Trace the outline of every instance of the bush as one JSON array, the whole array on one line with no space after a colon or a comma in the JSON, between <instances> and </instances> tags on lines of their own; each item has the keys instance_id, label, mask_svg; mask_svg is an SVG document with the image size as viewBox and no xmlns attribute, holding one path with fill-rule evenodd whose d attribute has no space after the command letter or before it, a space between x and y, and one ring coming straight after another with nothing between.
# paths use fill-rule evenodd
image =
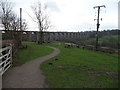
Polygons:
<instances>
[{"instance_id":1,"label":"bush","mask_svg":"<svg viewBox=\"0 0 120 90\"><path fill-rule=\"evenodd\" d=\"M116 49L120 49L119 47L120 43L120 41L118 39L120 36L116 35L108 35L110 36L105 36L98 39L98 43L100 47L108 47ZM88 40L87 39L86 44L92 45L95 45L96 41L96 39L94 38Z\"/></svg>"}]
</instances>

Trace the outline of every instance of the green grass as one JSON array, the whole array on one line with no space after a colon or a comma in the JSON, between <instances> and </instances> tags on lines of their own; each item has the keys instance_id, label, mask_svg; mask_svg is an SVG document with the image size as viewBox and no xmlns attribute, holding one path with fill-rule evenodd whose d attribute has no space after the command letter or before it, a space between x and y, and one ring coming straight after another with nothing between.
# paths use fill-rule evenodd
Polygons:
<instances>
[{"instance_id":1,"label":"green grass","mask_svg":"<svg viewBox=\"0 0 120 90\"><path fill-rule=\"evenodd\" d=\"M18 51L13 61L14 61L13 64L15 66L21 65L28 61L36 59L36 58L44 56L49 54L53 52L53 50L49 48L48 48L44 45L38 45L34 42L23 42L23 44L27 44L28 46L28 48L26 49L22 49L18 50Z\"/></svg>"},{"instance_id":2,"label":"green grass","mask_svg":"<svg viewBox=\"0 0 120 90\"><path fill-rule=\"evenodd\" d=\"M35 42L24 41L23 43L22 41L22 44L31 45L37 45L37 43Z\"/></svg>"},{"instance_id":3,"label":"green grass","mask_svg":"<svg viewBox=\"0 0 120 90\"><path fill-rule=\"evenodd\" d=\"M117 39L120 38L120 35L106 35L108 36L104 36L98 39L98 42L100 46L104 46L118 49L118 47L120 44L120 40ZM95 46L96 38L91 38L85 41L87 42L85 43L90 44L94 44Z\"/></svg>"},{"instance_id":4,"label":"green grass","mask_svg":"<svg viewBox=\"0 0 120 90\"><path fill-rule=\"evenodd\" d=\"M85 50L78 48L64 48L64 47L61 43L61 46L59 42L59 44L54 43L56 44L48 44L50 45L59 48L61 51L61 53L57 56L51 59L46 61L41 64L41 69L43 70L44 74L47 78L47 83L49 84L50 88L114 88L118 87L118 59L117 55L112 55L100 52L92 51L84 49ZM52 62L53 64L54 65L50 65L47 63ZM57 61L53 60L56 58L60 60Z\"/></svg>"}]
</instances>

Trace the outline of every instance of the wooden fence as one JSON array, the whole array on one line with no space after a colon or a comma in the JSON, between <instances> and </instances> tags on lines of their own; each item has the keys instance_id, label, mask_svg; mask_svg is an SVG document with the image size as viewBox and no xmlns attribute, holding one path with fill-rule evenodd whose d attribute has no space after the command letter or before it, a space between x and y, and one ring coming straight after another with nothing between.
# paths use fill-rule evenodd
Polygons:
<instances>
[{"instance_id":1,"label":"wooden fence","mask_svg":"<svg viewBox=\"0 0 120 90\"><path fill-rule=\"evenodd\" d=\"M0 74L1 76L6 72L4 71L8 70L8 67L9 69L12 64L12 45L11 45L9 46L8 46L4 48L0 49Z\"/></svg>"}]
</instances>

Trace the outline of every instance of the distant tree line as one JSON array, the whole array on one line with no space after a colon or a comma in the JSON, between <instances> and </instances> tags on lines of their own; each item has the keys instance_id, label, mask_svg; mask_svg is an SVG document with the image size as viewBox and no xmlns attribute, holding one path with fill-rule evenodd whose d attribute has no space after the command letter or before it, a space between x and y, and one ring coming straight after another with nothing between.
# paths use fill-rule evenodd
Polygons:
<instances>
[{"instance_id":1,"label":"distant tree line","mask_svg":"<svg viewBox=\"0 0 120 90\"><path fill-rule=\"evenodd\" d=\"M118 29L115 29L111 30L107 30L99 31L98 35L99 37L100 38L107 35L120 35L120 31ZM85 31L84 33L88 34L89 36L89 38L95 38L96 37L95 34L96 36L96 31Z\"/></svg>"},{"instance_id":2,"label":"distant tree line","mask_svg":"<svg viewBox=\"0 0 120 90\"><path fill-rule=\"evenodd\" d=\"M108 47L118 49L120 49L119 45L120 47L120 39L119 41L120 35L120 31L116 29L117 30L108 30L100 31L98 35L99 35L98 44L99 42L99 47ZM95 47L96 41L95 32L94 32L91 34L90 35L89 39L84 42L87 44L94 45ZM94 33L94 34L93 35L93 33Z\"/></svg>"}]
</instances>

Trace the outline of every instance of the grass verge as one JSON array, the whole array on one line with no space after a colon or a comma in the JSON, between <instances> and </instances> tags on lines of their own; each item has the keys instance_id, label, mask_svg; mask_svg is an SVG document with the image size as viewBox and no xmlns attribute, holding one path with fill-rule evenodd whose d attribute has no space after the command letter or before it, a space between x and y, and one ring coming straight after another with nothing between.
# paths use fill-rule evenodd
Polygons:
<instances>
[{"instance_id":1,"label":"grass verge","mask_svg":"<svg viewBox=\"0 0 120 90\"><path fill-rule=\"evenodd\" d=\"M79 48L64 48L64 46L60 43L56 43L54 44L50 44L48 45L53 46L59 48L61 51L61 53L57 56L51 59L46 61L41 64L41 68L47 78L47 82L48 82L50 88L118 88L118 56L116 55L112 55L100 52L93 51ZM50 62L54 64L53 65L49 65ZM59 60L54 60L57 59Z\"/></svg>"},{"instance_id":2,"label":"grass verge","mask_svg":"<svg viewBox=\"0 0 120 90\"><path fill-rule=\"evenodd\" d=\"M17 54L16 55L13 60L13 66L16 66L21 65L28 61L36 59L36 58L44 56L49 54L52 53L53 50L50 48L48 48L44 45L38 45L34 42L23 42L23 44L27 44L28 46L28 48L26 49L22 49L18 50Z\"/></svg>"}]
</instances>

